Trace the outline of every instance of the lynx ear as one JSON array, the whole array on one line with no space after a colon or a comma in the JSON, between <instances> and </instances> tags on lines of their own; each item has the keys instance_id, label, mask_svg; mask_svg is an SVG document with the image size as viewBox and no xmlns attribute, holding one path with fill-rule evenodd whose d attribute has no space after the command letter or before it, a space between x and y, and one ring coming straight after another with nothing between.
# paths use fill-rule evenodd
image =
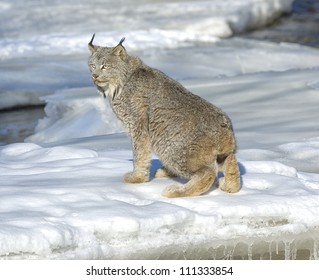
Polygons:
<instances>
[{"instance_id":1,"label":"lynx ear","mask_svg":"<svg viewBox=\"0 0 319 280\"><path fill-rule=\"evenodd\" d=\"M93 41L95 36L95 33L94 33L89 43L88 42L88 47L92 54L93 53L97 50L97 47L93 45Z\"/></svg>"},{"instance_id":2,"label":"lynx ear","mask_svg":"<svg viewBox=\"0 0 319 280\"><path fill-rule=\"evenodd\" d=\"M117 46L113 48L112 53L113 54L120 57L122 59L126 58L127 54L125 49L123 45L121 44L124 42L125 38L124 36L120 41L118 45Z\"/></svg>"}]
</instances>

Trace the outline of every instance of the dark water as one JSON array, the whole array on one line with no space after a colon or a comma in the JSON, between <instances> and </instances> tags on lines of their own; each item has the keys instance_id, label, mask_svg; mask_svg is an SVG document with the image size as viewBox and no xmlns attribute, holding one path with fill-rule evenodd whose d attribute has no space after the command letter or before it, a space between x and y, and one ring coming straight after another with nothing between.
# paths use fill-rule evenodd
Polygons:
<instances>
[{"instance_id":1,"label":"dark water","mask_svg":"<svg viewBox=\"0 0 319 280\"><path fill-rule=\"evenodd\" d=\"M319 48L319 0L294 0L292 13L285 15L271 25L261 30L256 30L245 34L241 34L240 37L275 42L288 42L306 45L312 47ZM22 142L25 138L33 133L38 120L44 117L43 107L31 107L7 111L0 111L0 145L3 145L16 142Z\"/></svg>"},{"instance_id":2,"label":"dark water","mask_svg":"<svg viewBox=\"0 0 319 280\"><path fill-rule=\"evenodd\" d=\"M261 30L257 30L241 36L247 38L257 39L267 41L278 42L283 42L296 43L306 45L312 47L319 48L319 0L295 0L293 4L293 9L291 14L285 15L278 20L270 26Z\"/></svg>"},{"instance_id":3,"label":"dark water","mask_svg":"<svg viewBox=\"0 0 319 280\"><path fill-rule=\"evenodd\" d=\"M22 142L27 137L33 134L35 126L37 125L39 119L43 118L45 114L43 106L32 106L34 107L18 108L20 109L0 111L0 145L3 145L11 143Z\"/></svg>"}]
</instances>

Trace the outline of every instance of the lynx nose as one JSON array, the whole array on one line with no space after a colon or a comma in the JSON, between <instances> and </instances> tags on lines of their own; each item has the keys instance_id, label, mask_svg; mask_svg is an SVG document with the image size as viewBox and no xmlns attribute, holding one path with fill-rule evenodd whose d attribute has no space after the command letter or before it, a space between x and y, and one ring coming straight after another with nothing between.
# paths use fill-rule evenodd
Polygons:
<instances>
[{"instance_id":1,"label":"lynx nose","mask_svg":"<svg viewBox=\"0 0 319 280\"><path fill-rule=\"evenodd\" d=\"M97 74L92 74L92 79L95 80L99 77L98 76Z\"/></svg>"}]
</instances>

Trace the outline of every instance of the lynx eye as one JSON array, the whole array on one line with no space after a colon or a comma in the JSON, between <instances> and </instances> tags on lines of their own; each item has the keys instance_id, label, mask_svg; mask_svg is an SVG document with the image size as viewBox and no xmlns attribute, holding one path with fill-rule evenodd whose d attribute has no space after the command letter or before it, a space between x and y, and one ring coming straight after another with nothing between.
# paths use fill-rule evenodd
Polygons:
<instances>
[{"instance_id":1,"label":"lynx eye","mask_svg":"<svg viewBox=\"0 0 319 280\"><path fill-rule=\"evenodd\" d=\"M101 70L106 70L111 68L107 65L101 65L101 69L100 67Z\"/></svg>"},{"instance_id":2,"label":"lynx eye","mask_svg":"<svg viewBox=\"0 0 319 280\"><path fill-rule=\"evenodd\" d=\"M89 65L91 70L95 70L96 68L97 67L93 64L91 64Z\"/></svg>"}]
</instances>

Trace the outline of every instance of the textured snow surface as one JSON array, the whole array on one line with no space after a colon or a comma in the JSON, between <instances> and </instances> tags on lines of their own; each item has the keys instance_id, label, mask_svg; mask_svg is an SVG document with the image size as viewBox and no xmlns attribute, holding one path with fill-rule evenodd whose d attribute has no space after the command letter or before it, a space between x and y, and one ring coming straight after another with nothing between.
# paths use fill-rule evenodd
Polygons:
<instances>
[{"instance_id":1,"label":"textured snow surface","mask_svg":"<svg viewBox=\"0 0 319 280\"><path fill-rule=\"evenodd\" d=\"M254 259L318 259L319 249L319 110L319 50L288 44L274 44L238 39L219 39L234 33L262 25L290 8L292 1L195 1L165 1L161 4L152 1L112 2L106 7L106 1L78 1L77 14L71 1L51 1L46 7L36 1L2 1L0 5L0 53L1 108L24 104L45 103L46 117L40 120L34 134L24 142L0 146L0 259L229 259L233 258ZM97 32L97 43L113 45L124 35L127 51L139 55L146 63L160 69L179 81L187 88L223 109L232 119L238 143L238 157L242 180L242 190L235 194L226 194L213 186L209 192L199 197L168 199L159 195L164 187L176 180L183 183L181 179L154 179L154 171L162 165L154 154L152 159L151 182L133 185L122 183L122 176L131 170L133 165L130 140L113 114L107 100L98 95L90 80L86 63L88 55L86 44L93 32Z\"/></svg>"}]
</instances>

